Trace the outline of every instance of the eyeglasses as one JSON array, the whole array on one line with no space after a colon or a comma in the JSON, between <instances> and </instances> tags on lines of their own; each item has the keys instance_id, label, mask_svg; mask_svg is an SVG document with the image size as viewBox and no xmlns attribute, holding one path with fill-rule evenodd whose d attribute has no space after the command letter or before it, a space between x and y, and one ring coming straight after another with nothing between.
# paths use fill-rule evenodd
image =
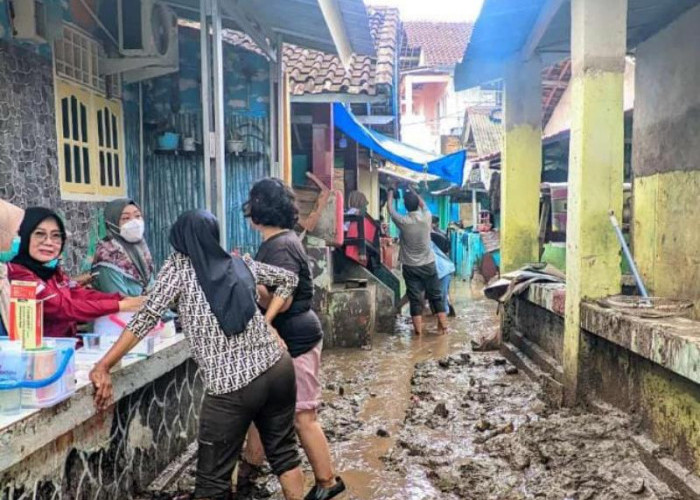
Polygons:
<instances>
[{"instance_id":1,"label":"eyeglasses","mask_svg":"<svg viewBox=\"0 0 700 500\"><path fill-rule=\"evenodd\" d=\"M64 237L63 233L59 232L52 232L49 234L42 230L37 230L31 234L31 238L43 243L47 241L47 239L52 243L58 245L62 244Z\"/></svg>"}]
</instances>

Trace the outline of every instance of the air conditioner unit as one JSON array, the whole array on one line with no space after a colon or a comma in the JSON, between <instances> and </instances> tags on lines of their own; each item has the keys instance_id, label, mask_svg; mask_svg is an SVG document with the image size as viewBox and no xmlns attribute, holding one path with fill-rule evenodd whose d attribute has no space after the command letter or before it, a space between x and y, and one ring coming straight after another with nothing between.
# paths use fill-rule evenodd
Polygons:
<instances>
[{"instance_id":1,"label":"air conditioner unit","mask_svg":"<svg viewBox=\"0 0 700 500\"><path fill-rule=\"evenodd\" d=\"M151 78L178 71L179 67L178 28L177 16L174 11L165 5L154 0L117 0L117 26L120 57L111 57L100 60L100 74L107 75L121 73L124 81L128 83Z\"/></svg>"},{"instance_id":2,"label":"air conditioner unit","mask_svg":"<svg viewBox=\"0 0 700 500\"><path fill-rule=\"evenodd\" d=\"M16 39L30 41L37 43L47 43L52 41L57 35L57 27L54 17L60 16L60 12L56 12L56 7L45 0L13 0L11 6L13 35ZM58 27L60 32L60 24Z\"/></svg>"}]
</instances>

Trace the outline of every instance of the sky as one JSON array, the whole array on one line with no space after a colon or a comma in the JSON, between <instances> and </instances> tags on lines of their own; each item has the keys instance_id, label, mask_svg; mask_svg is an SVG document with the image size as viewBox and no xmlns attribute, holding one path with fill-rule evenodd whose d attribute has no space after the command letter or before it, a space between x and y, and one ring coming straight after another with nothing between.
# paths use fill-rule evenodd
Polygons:
<instances>
[{"instance_id":1,"label":"sky","mask_svg":"<svg viewBox=\"0 0 700 500\"><path fill-rule=\"evenodd\" d=\"M447 21L474 21L480 11L483 0L365 0L365 5L380 6L391 6L400 8L402 20L424 20Z\"/></svg>"}]
</instances>

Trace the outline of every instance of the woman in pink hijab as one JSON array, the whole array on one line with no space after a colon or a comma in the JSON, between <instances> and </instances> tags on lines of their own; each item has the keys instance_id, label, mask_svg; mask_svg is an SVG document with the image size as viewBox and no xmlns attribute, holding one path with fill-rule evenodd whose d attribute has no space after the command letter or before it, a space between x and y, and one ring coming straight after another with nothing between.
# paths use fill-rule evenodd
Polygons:
<instances>
[{"instance_id":1,"label":"woman in pink hijab","mask_svg":"<svg viewBox=\"0 0 700 500\"><path fill-rule=\"evenodd\" d=\"M16 255L19 249L20 241L18 234L18 230L24 216L24 211L18 207L10 203L0 199L0 336L7 336L9 317L10 285L7 270L7 262L10 262Z\"/></svg>"}]
</instances>

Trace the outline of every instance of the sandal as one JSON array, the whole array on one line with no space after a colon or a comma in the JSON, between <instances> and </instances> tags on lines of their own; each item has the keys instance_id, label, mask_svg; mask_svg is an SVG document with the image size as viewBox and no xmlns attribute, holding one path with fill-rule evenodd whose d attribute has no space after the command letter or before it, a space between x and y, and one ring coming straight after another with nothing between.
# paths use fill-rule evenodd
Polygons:
<instances>
[{"instance_id":1,"label":"sandal","mask_svg":"<svg viewBox=\"0 0 700 500\"><path fill-rule=\"evenodd\" d=\"M316 484L309 493L305 496L305 500L329 500L344 492L346 487L341 477L338 476L334 485L328 488L324 488Z\"/></svg>"}]
</instances>

